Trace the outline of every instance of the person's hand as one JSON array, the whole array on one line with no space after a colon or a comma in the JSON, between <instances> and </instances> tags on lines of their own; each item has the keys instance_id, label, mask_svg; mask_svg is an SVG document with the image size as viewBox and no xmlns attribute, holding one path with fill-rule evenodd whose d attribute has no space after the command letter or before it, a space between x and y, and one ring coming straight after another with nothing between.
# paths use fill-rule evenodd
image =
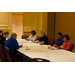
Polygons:
<instances>
[{"instance_id":1,"label":"person's hand","mask_svg":"<svg viewBox=\"0 0 75 75\"><path fill-rule=\"evenodd\" d=\"M55 47L55 45L52 46Z\"/></svg>"},{"instance_id":2,"label":"person's hand","mask_svg":"<svg viewBox=\"0 0 75 75\"><path fill-rule=\"evenodd\" d=\"M63 46L58 47L61 48L63 48Z\"/></svg>"},{"instance_id":3,"label":"person's hand","mask_svg":"<svg viewBox=\"0 0 75 75\"><path fill-rule=\"evenodd\" d=\"M30 40L26 38L27 42L28 41Z\"/></svg>"},{"instance_id":4,"label":"person's hand","mask_svg":"<svg viewBox=\"0 0 75 75\"><path fill-rule=\"evenodd\" d=\"M28 38L24 39L27 40L27 39Z\"/></svg>"},{"instance_id":5,"label":"person's hand","mask_svg":"<svg viewBox=\"0 0 75 75\"><path fill-rule=\"evenodd\" d=\"M33 43L37 43L37 41L33 41Z\"/></svg>"},{"instance_id":6,"label":"person's hand","mask_svg":"<svg viewBox=\"0 0 75 75\"><path fill-rule=\"evenodd\" d=\"M35 41L32 42L35 43Z\"/></svg>"},{"instance_id":7,"label":"person's hand","mask_svg":"<svg viewBox=\"0 0 75 75\"><path fill-rule=\"evenodd\" d=\"M29 39L26 40L29 41Z\"/></svg>"},{"instance_id":8,"label":"person's hand","mask_svg":"<svg viewBox=\"0 0 75 75\"><path fill-rule=\"evenodd\" d=\"M36 41L33 41L33 43L36 43Z\"/></svg>"},{"instance_id":9,"label":"person's hand","mask_svg":"<svg viewBox=\"0 0 75 75\"><path fill-rule=\"evenodd\" d=\"M39 42L39 40L36 41Z\"/></svg>"},{"instance_id":10,"label":"person's hand","mask_svg":"<svg viewBox=\"0 0 75 75\"><path fill-rule=\"evenodd\" d=\"M20 45L20 47L23 47L23 45Z\"/></svg>"},{"instance_id":11,"label":"person's hand","mask_svg":"<svg viewBox=\"0 0 75 75\"><path fill-rule=\"evenodd\" d=\"M58 46L54 44L53 47L58 47Z\"/></svg>"}]
</instances>

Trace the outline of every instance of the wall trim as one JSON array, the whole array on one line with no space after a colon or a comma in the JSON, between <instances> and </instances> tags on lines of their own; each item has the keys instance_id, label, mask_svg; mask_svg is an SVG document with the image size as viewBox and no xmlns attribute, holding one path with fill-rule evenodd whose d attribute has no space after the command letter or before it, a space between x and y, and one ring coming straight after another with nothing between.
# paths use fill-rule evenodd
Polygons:
<instances>
[{"instance_id":1,"label":"wall trim","mask_svg":"<svg viewBox=\"0 0 75 75\"><path fill-rule=\"evenodd\" d=\"M1 26L9 26L7 25L0 25Z\"/></svg>"},{"instance_id":2,"label":"wall trim","mask_svg":"<svg viewBox=\"0 0 75 75\"><path fill-rule=\"evenodd\" d=\"M0 28L1 29L11 29L9 28Z\"/></svg>"}]
</instances>

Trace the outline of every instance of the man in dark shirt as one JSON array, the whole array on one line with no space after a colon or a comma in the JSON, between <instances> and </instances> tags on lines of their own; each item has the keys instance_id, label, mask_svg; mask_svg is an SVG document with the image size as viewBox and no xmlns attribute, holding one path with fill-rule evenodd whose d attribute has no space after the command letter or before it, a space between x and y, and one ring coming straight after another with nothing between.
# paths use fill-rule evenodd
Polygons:
<instances>
[{"instance_id":1,"label":"man in dark shirt","mask_svg":"<svg viewBox=\"0 0 75 75\"><path fill-rule=\"evenodd\" d=\"M2 48L5 44L5 38L3 36L3 32L4 31L0 30L0 43L2 46Z\"/></svg>"},{"instance_id":2,"label":"man in dark shirt","mask_svg":"<svg viewBox=\"0 0 75 75\"><path fill-rule=\"evenodd\" d=\"M46 44L48 44L48 37L46 36L44 31L41 31L41 38L38 40L33 42L35 43Z\"/></svg>"}]
</instances>

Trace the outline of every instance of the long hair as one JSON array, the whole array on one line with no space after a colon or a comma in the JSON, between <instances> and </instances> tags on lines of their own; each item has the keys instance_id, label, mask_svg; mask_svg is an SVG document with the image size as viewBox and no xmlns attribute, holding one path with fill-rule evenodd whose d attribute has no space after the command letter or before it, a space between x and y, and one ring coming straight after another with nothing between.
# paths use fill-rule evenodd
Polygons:
<instances>
[{"instance_id":1,"label":"long hair","mask_svg":"<svg viewBox=\"0 0 75 75\"><path fill-rule=\"evenodd\" d=\"M4 31L0 30L0 34L2 31L2 35L0 36L3 36L3 32Z\"/></svg>"}]
</instances>

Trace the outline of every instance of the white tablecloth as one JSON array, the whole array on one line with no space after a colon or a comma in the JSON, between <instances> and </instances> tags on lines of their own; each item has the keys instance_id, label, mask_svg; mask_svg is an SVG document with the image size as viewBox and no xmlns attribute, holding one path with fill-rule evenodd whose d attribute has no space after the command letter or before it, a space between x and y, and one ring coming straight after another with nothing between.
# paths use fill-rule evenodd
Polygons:
<instances>
[{"instance_id":1,"label":"white tablecloth","mask_svg":"<svg viewBox=\"0 0 75 75\"><path fill-rule=\"evenodd\" d=\"M48 45L41 45L30 42L32 41L27 41L23 39L24 40L21 39L17 41L20 43L18 44L23 44L23 48L20 48L18 51L26 55L27 56L31 57L32 58L42 58L47 59L54 62L75 62L75 53L61 49L55 50L48 49ZM29 50L26 50L27 46Z\"/></svg>"}]
</instances>

